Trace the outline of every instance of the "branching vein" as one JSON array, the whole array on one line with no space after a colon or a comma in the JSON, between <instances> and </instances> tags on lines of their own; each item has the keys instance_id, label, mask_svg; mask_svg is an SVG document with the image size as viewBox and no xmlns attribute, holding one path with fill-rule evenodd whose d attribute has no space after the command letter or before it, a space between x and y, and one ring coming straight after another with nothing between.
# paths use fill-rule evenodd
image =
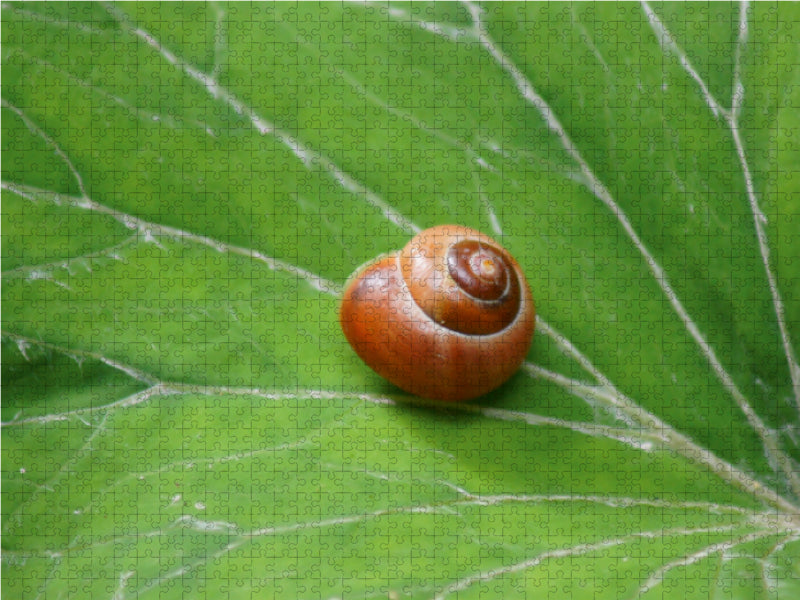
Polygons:
<instances>
[{"instance_id":1,"label":"branching vein","mask_svg":"<svg viewBox=\"0 0 800 600\"><path fill-rule=\"evenodd\" d=\"M255 109L247 105L217 81L212 74L207 74L176 55L150 33L130 22L128 17L121 11L111 7L111 12L128 31L143 41L161 55L164 60L183 71L190 78L205 87L211 97L221 100L238 114L245 116L260 135L272 135L294 154L307 168L318 164L346 190L361 198L370 205L379 210L387 220L409 233L416 233L421 229L398 212L389 204L372 191L345 172L330 159L308 147L295 137L279 128L258 114Z\"/></svg>"},{"instance_id":2,"label":"branching vein","mask_svg":"<svg viewBox=\"0 0 800 600\"><path fill-rule=\"evenodd\" d=\"M286 272L296 276L317 290L335 296L339 295L341 286L334 282L294 265L269 256L259 251L222 242L213 238L158 223L147 221L135 216L101 204L87 197L75 197L62 195L55 192L43 190L4 181L1 187L28 199L49 201L55 204L69 205L78 208L108 215L128 228L136 230L147 239L162 236L173 239L196 243L213 249L221 253L238 255L253 259L265 264L272 270Z\"/></svg>"},{"instance_id":3,"label":"branching vein","mask_svg":"<svg viewBox=\"0 0 800 600\"><path fill-rule=\"evenodd\" d=\"M776 433L770 430L755 412L717 356L715 352L683 305L662 267L643 242L625 213L585 160L556 115L544 98L539 95L525 75L491 38L482 17L482 10L478 5L467 2L479 40L486 50L513 79L522 97L538 110L548 127L558 138L567 153L576 163L591 192L611 211L630 240L640 253L662 291L709 363L713 371L731 395L761 440L768 460L775 463L788 479L796 496L800 497L800 483L797 479L791 459L781 448ZM642 410L634 402L630 409ZM709 92L709 102L715 102ZM685 444L688 439L681 435Z\"/></svg>"},{"instance_id":4,"label":"branching vein","mask_svg":"<svg viewBox=\"0 0 800 600\"><path fill-rule=\"evenodd\" d=\"M775 274L771 266L769 242L765 227L767 220L760 207L755 191L755 186L745 151L738 119L745 90L741 81L741 58L748 32L747 17L748 3L740 3L739 34L736 45L731 109L724 108L709 91L707 86L687 56L646 1L642 6L662 48L677 56L682 67L699 86L709 108L715 116L722 115L729 127L743 174L747 197L752 214L759 249L771 296L792 383L797 410L800 412L800 367L794 352L787 326L784 307ZM786 476L796 496L800 497L800 479L791 460L779 446L776 432L770 430L755 412L716 357L709 346L706 354L720 377L751 425L763 441L768 458L776 463Z\"/></svg>"}]
</instances>

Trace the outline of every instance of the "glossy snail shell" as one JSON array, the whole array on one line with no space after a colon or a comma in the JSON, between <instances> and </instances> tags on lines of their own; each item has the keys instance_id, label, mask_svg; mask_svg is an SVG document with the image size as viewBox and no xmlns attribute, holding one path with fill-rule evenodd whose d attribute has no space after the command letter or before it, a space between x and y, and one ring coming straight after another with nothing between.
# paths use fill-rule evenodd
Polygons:
<instances>
[{"instance_id":1,"label":"glossy snail shell","mask_svg":"<svg viewBox=\"0 0 800 600\"><path fill-rule=\"evenodd\" d=\"M455 225L442 225L420 232L400 251L381 256L358 269L348 280L341 303L340 321L344 334L356 352L373 370L399 387L421 397L446 400L464 400L482 395L501 385L519 368L529 349L534 329L535 309L530 290L518 264L502 246L477 230Z\"/></svg>"}]
</instances>

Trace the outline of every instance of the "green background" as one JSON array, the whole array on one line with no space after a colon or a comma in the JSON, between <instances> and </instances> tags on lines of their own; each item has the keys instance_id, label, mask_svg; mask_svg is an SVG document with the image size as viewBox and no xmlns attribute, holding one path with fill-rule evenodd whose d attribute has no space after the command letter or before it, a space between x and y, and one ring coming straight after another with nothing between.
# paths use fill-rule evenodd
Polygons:
<instances>
[{"instance_id":1,"label":"green background","mask_svg":"<svg viewBox=\"0 0 800 600\"><path fill-rule=\"evenodd\" d=\"M2 421L3 597L182 598L785 598L800 594L800 367L800 142L800 7L790 4L378 4L10 3L2 9ZM521 371L497 391L466 405L417 402L373 374L346 344L337 322L338 298L348 274L373 256L402 247L418 230L448 221L475 227L500 240L521 263L536 299L539 320L533 346Z\"/></svg>"}]
</instances>

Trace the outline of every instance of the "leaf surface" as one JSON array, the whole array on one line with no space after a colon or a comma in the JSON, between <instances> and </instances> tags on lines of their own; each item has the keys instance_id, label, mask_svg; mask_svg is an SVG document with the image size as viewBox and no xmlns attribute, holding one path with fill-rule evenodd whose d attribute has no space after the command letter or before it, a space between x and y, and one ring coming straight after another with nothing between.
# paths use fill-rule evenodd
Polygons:
<instances>
[{"instance_id":1,"label":"leaf surface","mask_svg":"<svg viewBox=\"0 0 800 600\"><path fill-rule=\"evenodd\" d=\"M10 597L407 598L547 597L596 598L786 598L800 594L800 368L797 361L800 312L798 124L800 50L791 34L800 12L795 5L592 4L179 4L9 3L2 9L3 586ZM538 305L537 332L524 368L500 389L470 404L444 405L411 399L369 371L346 344L337 322L338 298L349 273L373 256L402 247L417 230L449 221L475 227L501 240L523 267Z\"/></svg>"}]
</instances>

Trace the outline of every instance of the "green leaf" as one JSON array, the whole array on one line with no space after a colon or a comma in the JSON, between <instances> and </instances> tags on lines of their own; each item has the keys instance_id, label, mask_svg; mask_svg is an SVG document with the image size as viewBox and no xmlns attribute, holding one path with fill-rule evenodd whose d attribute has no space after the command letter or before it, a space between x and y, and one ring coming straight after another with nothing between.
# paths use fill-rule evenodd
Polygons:
<instances>
[{"instance_id":1,"label":"green leaf","mask_svg":"<svg viewBox=\"0 0 800 600\"><path fill-rule=\"evenodd\" d=\"M800 268L799 73L800 50L793 35L800 8L790 4L391 4L9 3L2 10L3 237L2 570L4 597L221 598L788 598L800 595ZM349 274L377 254L397 250L422 228L451 221L475 227L501 240L523 267L537 301L537 331L526 363L508 384L472 403L444 404L413 399L371 372L347 345L337 322L338 299Z\"/></svg>"}]
</instances>

